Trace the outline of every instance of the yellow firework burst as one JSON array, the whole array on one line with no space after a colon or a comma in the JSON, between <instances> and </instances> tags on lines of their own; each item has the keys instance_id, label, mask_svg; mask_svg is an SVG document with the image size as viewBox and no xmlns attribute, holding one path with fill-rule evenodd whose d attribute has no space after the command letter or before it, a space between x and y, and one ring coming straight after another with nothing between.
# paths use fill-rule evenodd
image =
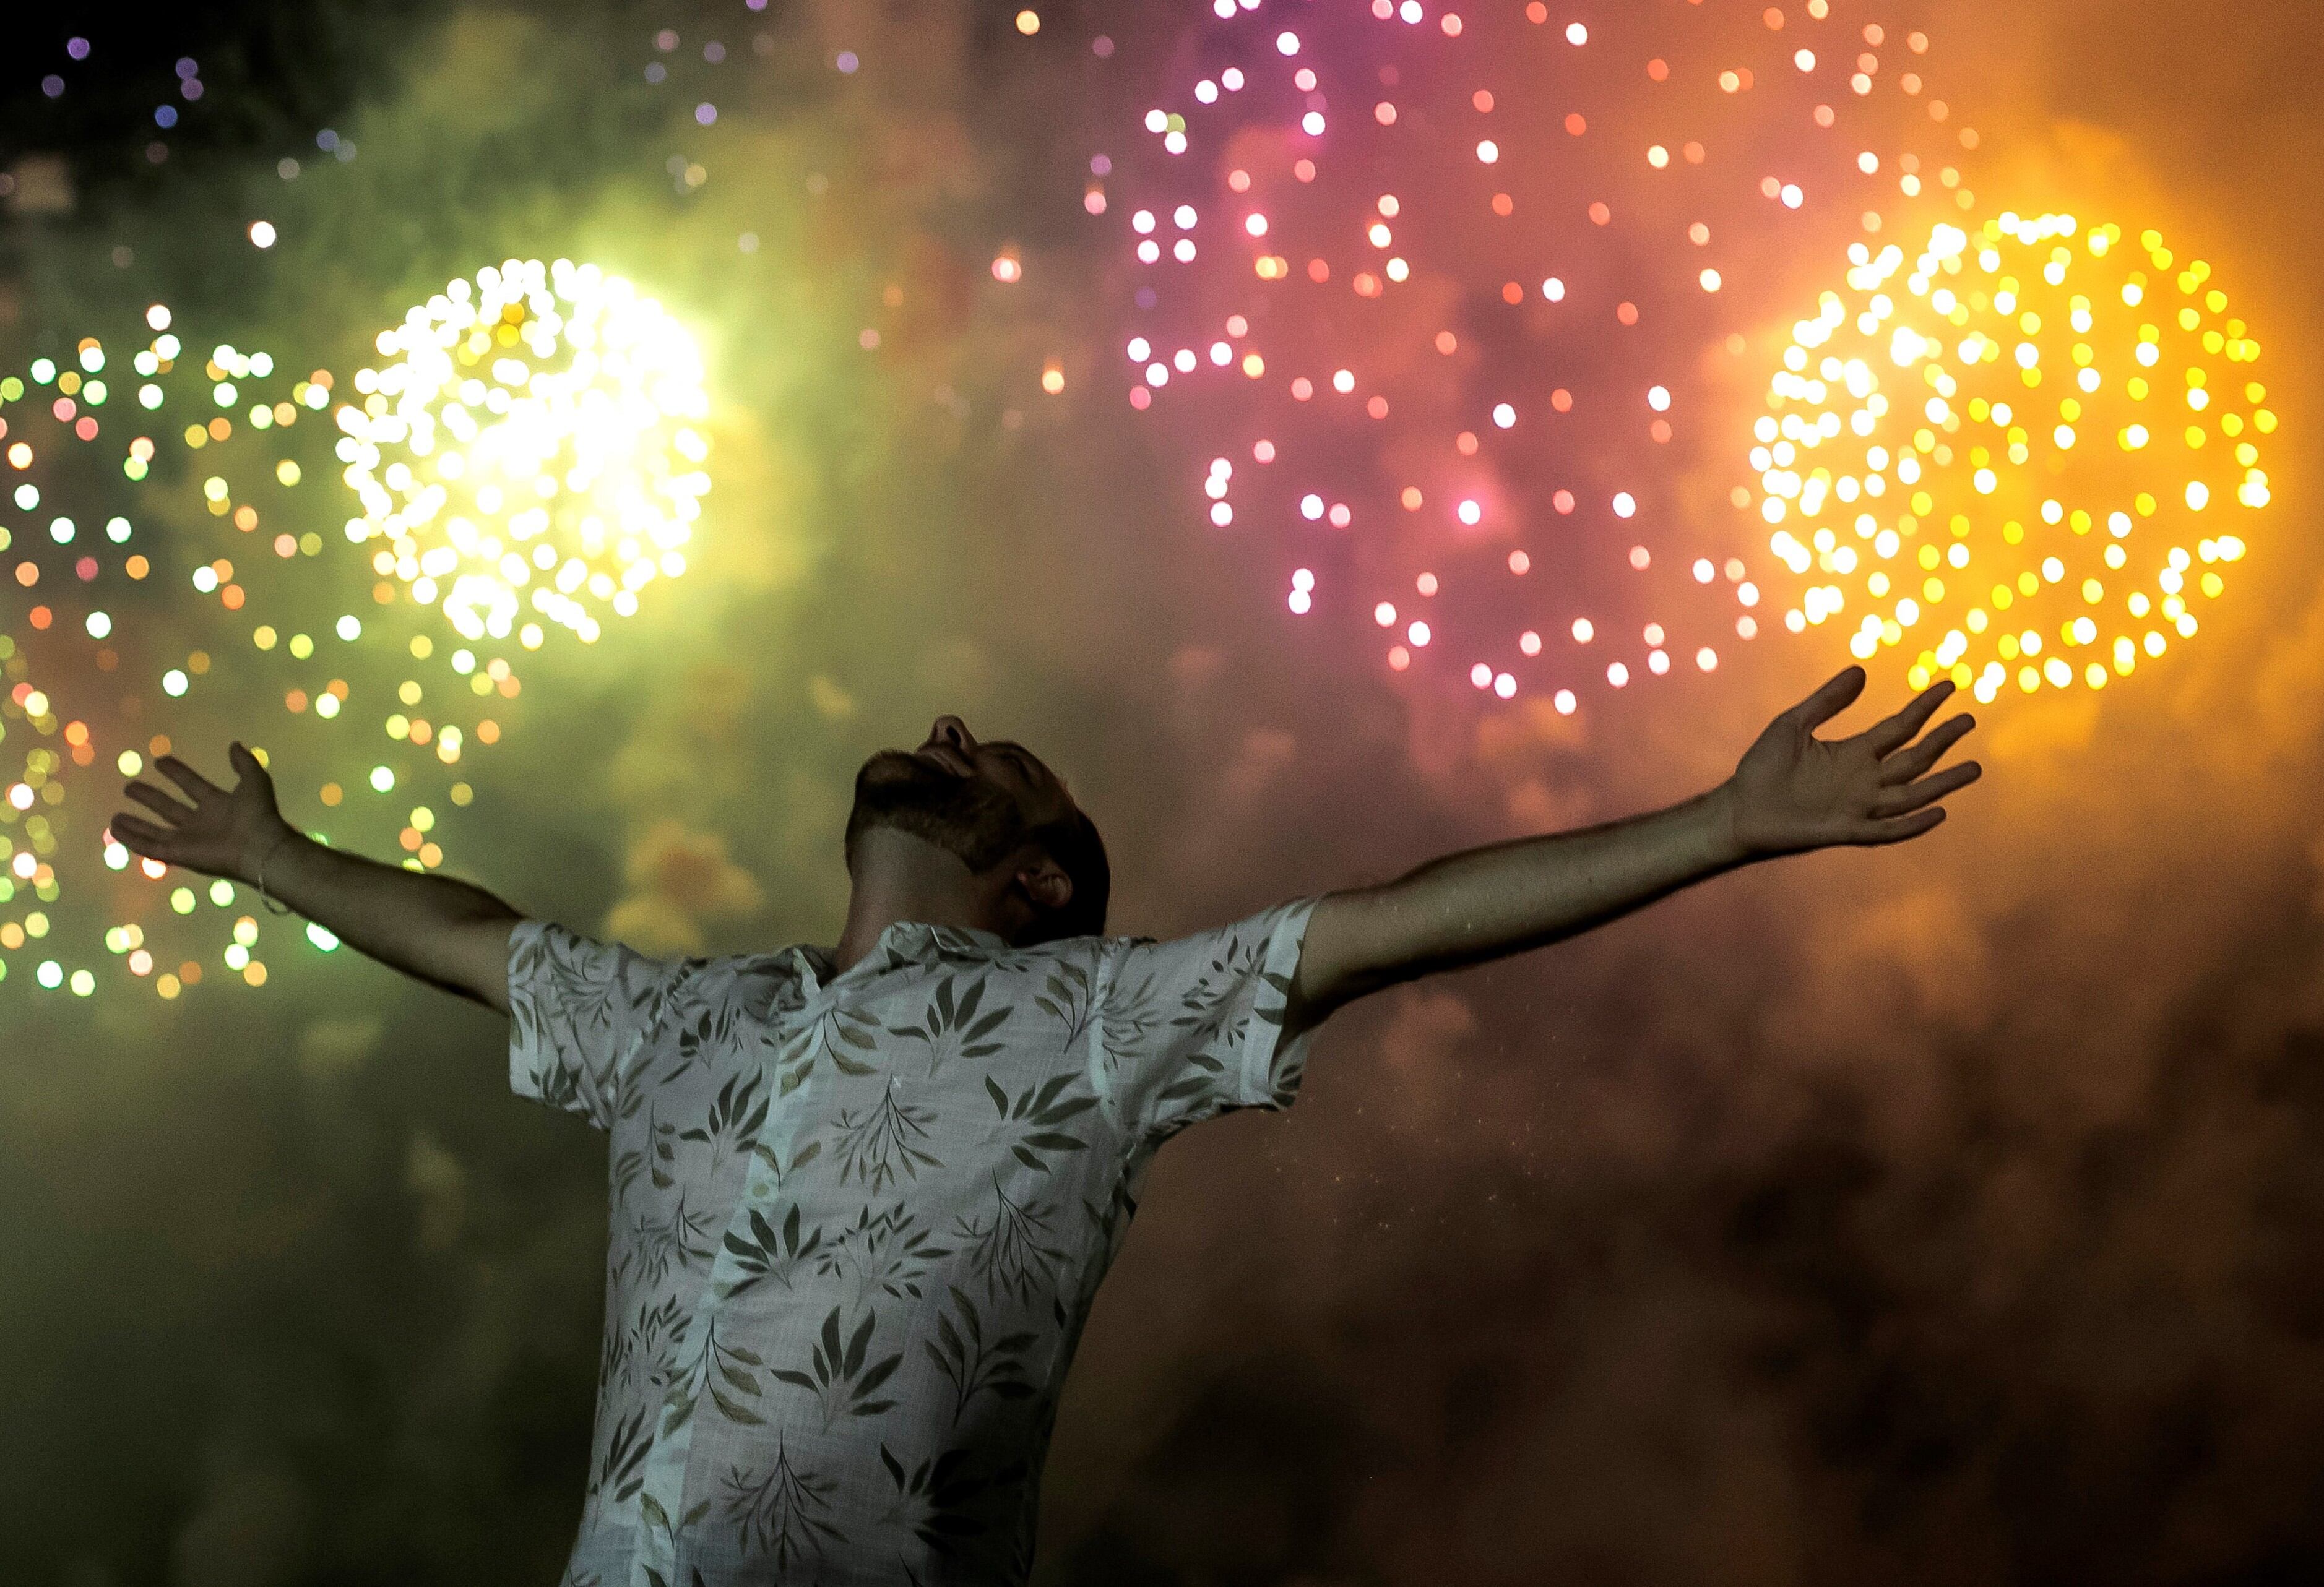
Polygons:
<instances>
[{"instance_id":1,"label":"yellow firework burst","mask_svg":"<svg viewBox=\"0 0 2324 1587\"><path fill-rule=\"evenodd\" d=\"M346 526L351 540L377 543L373 565L382 577L400 580L420 605L435 605L466 639L515 636L528 649L542 643L545 622L595 641L604 614L633 615L647 583L681 573L708 484L702 361L691 335L658 302L594 265L511 260L453 282L376 339L385 364L355 375L357 401L338 409L346 476L363 509Z\"/></svg>"},{"instance_id":2,"label":"yellow firework burst","mask_svg":"<svg viewBox=\"0 0 2324 1587\"><path fill-rule=\"evenodd\" d=\"M1988 702L2005 688L2098 688L2199 631L2194 602L2223 592L2225 567L2244 556L2248 518L2270 500L2259 446L2277 426L2254 368L2261 349L2202 260L2181 261L2153 229L2127 243L2122 226L2006 213L1973 232L1939 224L1920 252L1855 244L1844 289L1823 292L1816 316L1798 322L1755 427L1757 502L1775 555L1802 582L1784 619L1793 631L1839 622L1860 660L1897 649L1916 689L1944 674Z\"/></svg>"}]
</instances>

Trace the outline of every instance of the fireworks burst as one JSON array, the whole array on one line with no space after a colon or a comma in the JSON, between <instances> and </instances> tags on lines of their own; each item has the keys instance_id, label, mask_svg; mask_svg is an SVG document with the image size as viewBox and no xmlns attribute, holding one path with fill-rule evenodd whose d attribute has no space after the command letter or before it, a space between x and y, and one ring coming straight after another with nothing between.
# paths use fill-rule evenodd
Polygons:
<instances>
[{"instance_id":1,"label":"fireworks burst","mask_svg":"<svg viewBox=\"0 0 2324 1587\"><path fill-rule=\"evenodd\" d=\"M415 869L441 865L449 820L475 796L461 769L473 747L495 743L518 677L506 656L438 646L430 621L370 592L346 550L308 525L323 517L334 436L323 418L337 385L328 372L286 372L264 352L189 349L157 305L124 373L116 350L87 337L65 363L45 359L0 381L0 436L15 518L0 527L0 977L88 997L113 980L142 981L167 998L224 971L242 985L263 986L283 952L334 949L328 932L268 916L234 883L189 879L134 857L104 830L119 786L179 742L195 752L238 736L277 759L293 816L318 803L317 836L375 851L401 849ZM281 712L253 723L250 702L271 697Z\"/></svg>"},{"instance_id":2,"label":"fireworks burst","mask_svg":"<svg viewBox=\"0 0 2324 1587\"><path fill-rule=\"evenodd\" d=\"M468 641L515 636L527 649L543 643L542 619L593 642L602 635L601 613L632 616L648 583L684 573L687 547L708 487L701 361L693 339L656 301L593 265L512 260L454 281L376 339L386 365L356 372L357 402L339 408L346 482L361 500L362 515L346 523L351 540L380 542L372 564L381 576L400 579L420 606L435 605Z\"/></svg>"},{"instance_id":3,"label":"fireworks burst","mask_svg":"<svg viewBox=\"0 0 2324 1587\"><path fill-rule=\"evenodd\" d=\"M1944 674L1987 703L2005 688L2099 688L2199 630L2191 600L2221 595L2225 567L2244 556L2241 519L2270 501L2259 444L2277 425L2254 367L2261 349L2202 260L2181 261L2153 229L2128 244L2122 226L2011 213L1970 231L1940 225L1917 251L1855 244L1844 289L1823 292L1816 316L1796 323L1750 453L1773 551L1804 584L1784 620L1795 632L1838 619L1859 659L1898 648L1916 689Z\"/></svg>"},{"instance_id":4,"label":"fireworks burst","mask_svg":"<svg viewBox=\"0 0 2324 1587\"><path fill-rule=\"evenodd\" d=\"M1504 698L1533 692L1572 712L1584 690L1718 665L1720 647L1759 633L1764 544L1723 491L1722 386L1796 287L1801 261L1858 238L1911 234L1974 206L1962 164L1978 142L1923 78L1927 37L1864 6L1646 3L1572 17L1540 3L1462 12L1407 0L1333 12L1216 0L1213 18L1184 37L1130 157L1095 161L1085 206L1122 225L1128 400L1166 421L1215 531L1265 533L1280 546L1288 610L1344 619L1413 683L1458 681Z\"/></svg>"}]
</instances>

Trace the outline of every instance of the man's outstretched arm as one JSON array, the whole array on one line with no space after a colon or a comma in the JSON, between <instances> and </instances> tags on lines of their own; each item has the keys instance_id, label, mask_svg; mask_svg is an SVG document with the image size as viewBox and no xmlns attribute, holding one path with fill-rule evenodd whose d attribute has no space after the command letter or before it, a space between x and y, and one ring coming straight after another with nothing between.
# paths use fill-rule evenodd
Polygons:
<instances>
[{"instance_id":1,"label":"man's outstretched arm","mask_svg":"<svg viewBox=\"0 0 2324 1587\"><path fill-rule=\"evenodd\" d=\"M238 781L231 791L217 787L175 757L162 757L155 765L183 797L144 782L131 782L126 794L152 813L152 820L123 813L110 823L115 837L134 852L169 864L257 887L353 947L389 967L505 1013L508 1009L507 964L512 930L523 916L493 894L450 877L416 873L330 849L306 837L281 816L270 775L238 741L229 752Z\"/></svg>"},{"instance_id":2,"label":"man's outstretched arm","mask_svg":"<svg viewBox=\"0 0 2324 1587\"><path fill-rule=\"evenodd\" d=\"M1402 981L1513 954L1587 931L1700 880L1757 860L1828 846L1885 844L1920 836L1944 819L1935 802L1978 778L1975 761L1933 772L1937 761L1975 725L1965 714L1920 736L1953 686L1940 683L1893 716L1850 738L1819 739L1812 731L1854 702L1866 683L1863 669L1850 666L1770 724L1720 786L1669 809L1573 831L1515 840L1440 858L1387 885L1329 894L1318 903L1308 925L1286 1023L1293 1029L1309 1028L1345 1002Z\"/></svg>"}]
</instances>

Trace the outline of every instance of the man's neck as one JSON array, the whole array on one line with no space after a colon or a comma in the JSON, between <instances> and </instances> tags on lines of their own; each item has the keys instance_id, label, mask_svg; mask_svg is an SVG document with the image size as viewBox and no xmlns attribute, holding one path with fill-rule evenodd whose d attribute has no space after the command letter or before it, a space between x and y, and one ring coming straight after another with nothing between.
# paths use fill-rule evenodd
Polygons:
<instances>
[{"instance_id":1,"label":"man's neck","mask_svg":"<svg viewBox=\"0 0 2324 1587\"><path fill-rule=\"evenodd\" d=\"M906 921L1005 933L993 917L989 885L981 885L962 860L945 849L911 834L883 827L862 832L857 842L851 867L853 886L846 922L832 959L842 974L872 950L890 924Z\"/></svg>"}]
</instances>

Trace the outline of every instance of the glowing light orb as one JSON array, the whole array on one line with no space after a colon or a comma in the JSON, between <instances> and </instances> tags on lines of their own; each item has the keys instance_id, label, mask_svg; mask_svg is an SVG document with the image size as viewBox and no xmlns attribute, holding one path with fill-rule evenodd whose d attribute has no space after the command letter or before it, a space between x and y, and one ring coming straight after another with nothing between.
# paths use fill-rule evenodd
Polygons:
<instances>
[{"instance_id":1,"label":"glowing light orb","mask_svg":"<svg viewBox=\"0 0 2324 1587\"><path fill-rule=\"evenodd\" d=\"M1754 367L1751 344L1814 284L1803 272L1854 238L1914 234L1974 205L1966 163L1979 142L1924 77L1930 41L1877 0L1600 6L1585 25L1541 3L1462 10L1375 0L1303 12L1296 38L1267 7L1141 7L1135 23L1163 34L1120 54L1169 75L1135 85L1123 143L1092 163L1098 224L1119 227L1120 388L1185 470L1191 530L1264 537L1281 570L1313 573L1289 610L1296 620L1324 624L1436 700L1544 697L1566 712L1582 696L1713 671L1723 649L1759 634L1764 537L1705 491L1730 459L1725 419Z\"/></svg>"},{"instance_id":2,"label":"glowing light orb","mask_svg":"<svg viewBox=\"0 0 2324 1587\"><path fill-rule=\"evenodd\" d=\"M1915 689L1943 674L1987 702L2005 691L2102 687L2199 632L2200 605L2222 594L2228 566L2245 556L2251 518L2271 500L2261 448L2278 423L2255 370L2261 346L2201 259L2181 258L2156 231L2008 213L1972 229L1941 224L1915 245L1856 243L1843 288L1821 293L1816 316L1796 322L1755 429L1756 505L1774 553L1799 582L1787 627L1838 626L1858 659L1897 651Z\"/></svg>"},{"instance_id":3,"label":"glowing light orb","mask_svg":"<svg viewBox=\"0 0 2324 1587\"><path fill-rule=\"evenodd\" d=\"M352 382L358 398L337 410L346 481L363 508L346 526L349 540L374 546L372 564L472 642L515 636L527 649L540 645L548 624L595 642L604 615L633 616L646 584L681 574L709 482L702 363L693 338L658 302L594 265L511 260L453 282L376 339L383 367L358 371Z\"/></svg>"}]
</instances>

